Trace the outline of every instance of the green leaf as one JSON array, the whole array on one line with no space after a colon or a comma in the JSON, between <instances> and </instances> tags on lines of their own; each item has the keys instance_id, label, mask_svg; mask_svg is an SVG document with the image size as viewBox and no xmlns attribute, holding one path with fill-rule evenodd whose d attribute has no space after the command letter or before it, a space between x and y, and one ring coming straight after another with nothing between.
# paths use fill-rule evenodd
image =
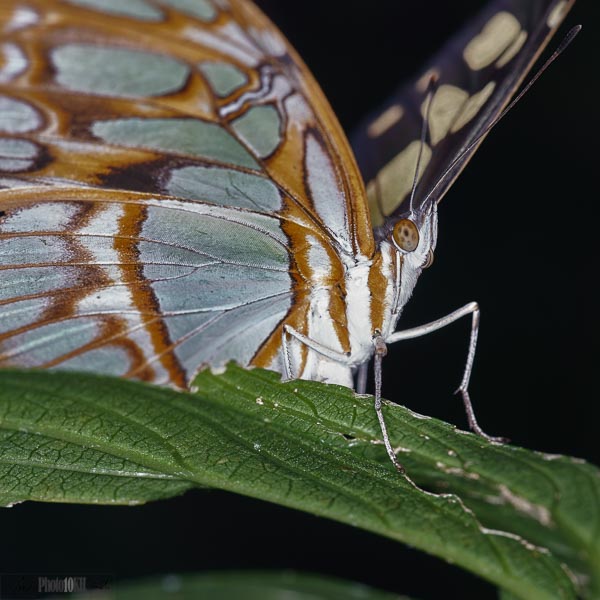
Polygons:
<instances>
[{"instance_id":1,"label":"green leaf","mask_svg":"<svg viewBox=\"0 0 600 600\"><path fill-rule=\"evenodd\" d=\"M249 572L223 572L194 575L172 575L137 581L118 583L111 587L110 598L114 600L161 600L167 596L175 600L195 600L199 598L208 598L212 600L229 600L233 598L242 598L246 600L410 600L406 597L374 589L362 584L313 575L289 572ZM84 600L98 597L91 593L75 596Z\"/></svg>"},{"instance_id":2,"label":"green leaf","mask_svg":"<svg viewBox=\"0 0 600 600\"><path fill-rule=\"evenodd\" d=\"M0 371L0 499L7 503L29 500L133 504L178 494L192 487L211 486L259 498L354 525L416 547L457 564L528 600L576 597L570 577L551 553L511 534L511 516L520 516L519 528L528 534L542 529L557 548L566 547L563 557L577 556L576 567L593 579L598 571L600 477L595 467L566 458L556 458L495 444L395 405L384 407L393 444L403 449L400 455L412 478L431 489L455 489L465 498L488 508L488 523L494 507L502 507L504 532L483 526L457 495L427 493L394 471L385 456L371 398L355 396L349 389L310 382L279 383L277 374L232 366L220 377L204 371L195 382L199 390L193 395L121 380L79 374Z\"/></svg>"},{"instance_id":3,"label":"green leaf","mask_svg":"<svg viewBox=\"0 0 600 600\"><path fill-rule=\"evenodd\" d=\"M517 597L512 594L512 593L505 590L499 590L499 594L498 596L499 600L518 600Z\"/></svg>"}]
</instances>

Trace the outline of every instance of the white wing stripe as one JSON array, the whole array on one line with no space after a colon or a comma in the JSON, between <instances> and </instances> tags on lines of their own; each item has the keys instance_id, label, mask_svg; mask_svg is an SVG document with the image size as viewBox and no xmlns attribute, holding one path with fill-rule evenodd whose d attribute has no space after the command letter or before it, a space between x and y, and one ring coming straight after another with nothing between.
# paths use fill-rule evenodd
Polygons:
<instances>
[{"instance_id":1,"label":"white wing stripe","mask_svg":"<svg viewBox=\"0 0 600 600\"><path fill-rule=\"evenodd\" d=\"M342 186L330 158L314 135L308 134L306 140L305 170L313 204L317 212L333 237L347 254L353 254L351 238L346 210L347 210L345 198L341 191Z\"/></svg>"}]
</instances>

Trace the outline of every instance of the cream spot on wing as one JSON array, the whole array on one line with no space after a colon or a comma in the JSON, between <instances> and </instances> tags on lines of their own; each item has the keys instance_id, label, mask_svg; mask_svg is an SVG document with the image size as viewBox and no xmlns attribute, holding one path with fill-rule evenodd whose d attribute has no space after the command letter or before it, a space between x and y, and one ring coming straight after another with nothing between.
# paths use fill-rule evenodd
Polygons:
<instances>
[{"instance_id":1,"label":"cream spot on wing","mask_svg":"<svg viewBox=\"0 0 600 600\"><path fill-rule=\"evenodd\" d=\"M392 214L410 193L417 164L419 151L421 145L420 141L415 140L381 169L377 176L377 184L374 180L369 182L367 190L369 197L375 197L379 187L381 210L386 217ZM418 179L420 179L431 158L432 152L430 147L424 144Z\"/></svg>"},{"instance_id":2,"label":"cream spot on wing","mask_svg":"<svg viewBox=\"0 0 600 600\"><path fill-rule=\"evenodd\" d=\"M463 52L463 58L469 67L474 70L480 70L490 65L500 57L514 41L522 30L519 21L511 14L505 11L502 11L493 16L484 27L481 32L468 43Z\"/></svg>"},{"instance_id":3,"label":"cream spot on wing","mask_svg":"<svg viewBox=\"0 0 600 600\"><path fill-rule=\"evenodd\" d=\"M438 88L431 102L431 107L429 108L429 101L426 97L421 106L421 114L425 118L429 112L429 128L431 141L432 145L435 145L446 136L455 119L463 108L469 97L467 92L455 86L444 84Z\"/></svg>"},{"instance_id":4,"label":"cream spot on wing","mask_svg":"<svg viewBox=\"0 0 600 600\"><path fill-rule=\"evenodd\" d=\"M549 28L553 29L558 26L565 16L567 12L568 4L568 0L562 0L553 8L548 16L546 23Z\"/></svg>"},{"instance_id":5,"label":"cream spot on wing","mask_svg":"<svg viewBox=\"0 0 600 600\"><path fill-rule=\"evenodd\" d=\"M374 121L368 127L367 133L370 138L376 138L382 135L397 123L402 117L404 113L402 106L398 104L394 104L386 110Z\"/></svg>"},{"instance_id":6,"label":"cream spot on wing","mask_svg":"<svg viewBox=\"0 0 600 600\"><path fill-rule=\"evenodd\" d=\"M496 68L501 68L507 64L516 56L523 46L529 35L523 29L520 33L515 40L510 46L503 54L495 64Z\"/></svg>"},{"instance_id":7,"label":"cream spot on wing","mask_svg":"<svg viewBox=\"0 0 600 600\"><path fill-rule=\"evenodd\" d=\"M430 82L431 78L439 78L441 74L438 68L430 68L419 78L415 86L418 92L422 93L426 92Z\"/></svg>"},{"instance_id":8,"label":"cream spot on wing","mask_svg":"<svg viewBox=\"0 0 600 600\"><path fill-rule=\"evenodd\" d=\"M464 105L460 114L451 127L451 133L455 133L472 120L477 114L490 97L496 86L496 82L490 81L484 88L469 98Z\"/></svg>"}]
</instances>

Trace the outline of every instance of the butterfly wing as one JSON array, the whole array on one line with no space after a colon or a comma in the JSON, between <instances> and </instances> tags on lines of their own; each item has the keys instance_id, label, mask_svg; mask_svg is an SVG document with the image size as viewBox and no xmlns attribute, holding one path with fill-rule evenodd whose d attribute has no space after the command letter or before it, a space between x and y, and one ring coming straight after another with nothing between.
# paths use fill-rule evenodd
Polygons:
<instances>
[{"instance_id":1,"label":"butterfly wing","mask_svg":"<svg viewBox=\"0 0 600 600\"><path fill-rule=\"evenodd\" d=\"M116 2L109 0L5 0L0 7L0 187L0 365L83 367L183 385L203 363L220 364L227 358L271 366L280 346L283 318L305 334L315 253L325 256L333 280L340 275L343 256L371 255L375 250L363 185L348 144L327 102L302 63L277 30L251 3L240 0L176 0Z\"/></svg>"},{"instance_id":2,"label":"butterfly wing","mask_svg":"<svg viewBox=\"0 0 600 600\"><path fill-rule=\"evenodd\" d=\"M20 121L16 133L30 143L4 148L4 153L17 156L2 169L17 177L25 171L27 180L57 178L97 185L171 194L185 189L189 195L193 179L205 180L205 172L177 171L178 167L200 164L263 172L307 213L331 231L335 242L351 252L362 250L372 253L370 235L365 226L364 193L351 150L325 98L303 64L278 31L251 3L244 0L184 2L180 0L125 3L84 0L33 0L25 4L18 0L6 0L0 8L0 22L4 30L0 79L6 97L4 114L14 113ZM332 180L329 192L315 182L307 187L302 163L317 163ZM344 226L337 229L325 221L334 215Z\"/></svg>"},{"instance_id":3,"label":"butterfly wing","mask_svg":"<svg viewBox=\"0 0 600 600\"><path fill-rule=\"evenodd\" d=\"M410 194L419 154L424 115L429 114L428 128L413 206L417 207L428 197L439 202L475 152L478 144L466 152L463 151L486 130L507 104L533 64L573 4L575 0L495 0L476 17L454 38L450 40L415 81L400 88L384 106L368 118L357 130L352 138L353 147L366 182L373 225L377 228L395 220L407 207L403 204ZM427 98L430 88L433 93L430 109ZM437 82L430 86L432 76Z\"/></svg>"},{"instance_id":4,"label":"butterfly wing","mask_svg":"<svg viewBox=\"0 0 600 600\"><path fill-rule=\"evenodd\" d=\"M185 386L200 364L218 365L232 359L248 365L258 348L290 310L292 293L287 240L276 217L244 210L139 193L100 189L50 188L16 188L4 194L0 224L0 354L4 365L89 370Z\"/></svg>"}]
</instances>

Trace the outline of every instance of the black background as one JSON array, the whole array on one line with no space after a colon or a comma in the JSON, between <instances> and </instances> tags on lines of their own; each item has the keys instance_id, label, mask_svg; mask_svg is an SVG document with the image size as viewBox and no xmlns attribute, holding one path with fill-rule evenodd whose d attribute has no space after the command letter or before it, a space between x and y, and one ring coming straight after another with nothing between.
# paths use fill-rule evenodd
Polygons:
<instances>
[{"instance_id":1,"label":"black background","mask_svg":"<svg viewBox=\"0 0 600 600\"><path fill-rule=\"evenodd\" d=\"M435 265L422 276L402 320L405 328L439 317L473 299L482 307L481 333L471 390L481 425L492 434L500 434L525 447L573 455L600 463L598 372L599 317L597 224L598 124L598 3L580 0L560 32L579 22L585 26L580 36L484 144L440 206L440 229ZM439 560L359 530L246 498L213 491L188 493L183 497L134 508L25 504L0 512L0 573L60 571L111 574L116 577L229 568L291 568L344 577L421 598L496 598L493 587ZM347 132L382 101L403 80L413 76L430 56L484 2L413 2L394 0L284 2L280 0L262 0L258 3L283 30L316 76ZM384 368L385 395L416 410L464 426L466 421L459 400L451 394L460 380L468 338L467 320L430 336L392 347Z\"/></svg>"}]
</instances>

